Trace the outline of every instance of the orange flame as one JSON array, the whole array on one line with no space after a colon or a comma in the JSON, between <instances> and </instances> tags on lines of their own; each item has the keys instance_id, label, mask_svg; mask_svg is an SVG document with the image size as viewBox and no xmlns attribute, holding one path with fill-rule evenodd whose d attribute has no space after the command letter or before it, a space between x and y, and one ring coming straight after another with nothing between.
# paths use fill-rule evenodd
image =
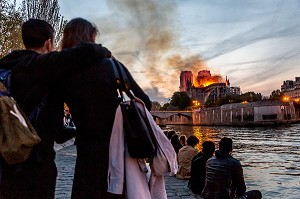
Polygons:
<instances>
[{"instance_id":1,"label":"orange flame","mask_svg":"<svg viewBox=\"0 0 300 199\"><path fill-rule=\"evenodd\" d=\"M222 83L222 80L221 76L211 76L209 77L205 77L199 78L195 80L194 81L194 86L198 88L202 87L206 87L212 84L217 83Z\"/></svg>"}]
</instances>

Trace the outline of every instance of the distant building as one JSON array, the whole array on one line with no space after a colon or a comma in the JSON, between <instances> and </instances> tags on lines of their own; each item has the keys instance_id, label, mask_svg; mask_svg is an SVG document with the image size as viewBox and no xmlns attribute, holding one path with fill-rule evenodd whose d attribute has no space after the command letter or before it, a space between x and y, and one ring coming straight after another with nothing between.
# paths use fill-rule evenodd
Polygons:
<instances>
[{"instance_id":1,"label":"distant building","mask_svg":"<svg viewBox=\"0 0 300 199\"><path fill-rule=\"evenodd\" d=\"M281 85L281 91L285 94L283 95L288 96L291 101L294 101L299 102L300 98L300 77L295 77L295 81L289 80L283 81L283 85Z\"/></svg>"},{"instance_id":2,"label":"distant building","mask_svg":"<svg viewBox=\"0 0 300 199\"><path fill-rule=\"evenodd\" d=\"M180 86L179 88L181 92L187 92L188 96L191 98L195 99L203 105L205 103L209 100L215 101L219 98L223 97L229 94L235 94L240 95L241 92L240 87L230 87L230 82L228 78L227 80L227 76L224 82L223 78L219 75L211 75L210 71L208 70L202 70L198 72L197 77L193 80L193 75L191 71L182 71L180 75Z\"/></svg>"},{"instance_id":3,"label":"distant building","mask_svg":"<svg viewBox=\"0 0 300 199\"><path fill-rule=\"evenodd\" d=\"M240 87L230 87L230 93L236 95L241 95L241 91Z\"/></svg>"},{"instance_id":4,"label":"distant building","mask_svg":"<svg viewBox=\"0 0 300 199\"><path fill-rule=\"evenodd\" d=\"M283 81L283 85L281 85L281 91L284 92L292 90L294 90L294 81L290 80L285 80L287 81Z\"/></svg>"},{"instance_id":5,"label":"distant building","mask_svg":"<svg viewBox=\"0 0 300 199\"><path fill-rule=\"evenodd\" d=\"M193 75L191 71L181 71L180 78L180 86L179 88L180 92L186 92L188 87L190 87L193 83Z\"/></svg>"}]
</instances>

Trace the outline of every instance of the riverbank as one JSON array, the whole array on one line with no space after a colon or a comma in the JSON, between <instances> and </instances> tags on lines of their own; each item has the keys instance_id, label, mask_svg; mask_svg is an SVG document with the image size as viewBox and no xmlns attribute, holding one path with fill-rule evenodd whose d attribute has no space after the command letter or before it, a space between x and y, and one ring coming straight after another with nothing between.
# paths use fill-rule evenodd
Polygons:
<instances>
[{"instance_id":1,"label":"riverbank","mask_svg":"<svg viewBox=\"0 0 300 199\"><path fill-rule=\"evenodd\" d=\"M56 145L56 150L57 154L56 157L56 161L58 173L56 189L55 199L66 199L71 198L71 194L73 178L76 158L76 149L74 145L72 140L62 145ZM182 180L175 178L177 177L170 176L165 177L166 188L168 199L200 199L202 198L192 193L190 189L187 186L188 180Z\"/></svg>"},{"instance_id":2,"label":"riverbank","mask_svg":"<svg viewBox=\"0 0 300 199\"><path fill-rule=\"evenodd\" d=\"M243 103L237 103L225 104L221 106L209 107L204 107L190 111L152 111L151 113L154 118L156 122L159 126L174 125L213 126L268 126L289 124L298 123L300 122L300 115L299 106L293 103L283 102L276 100L266 100L264 101L251 102Z\"/></svg>"}]
</instances>

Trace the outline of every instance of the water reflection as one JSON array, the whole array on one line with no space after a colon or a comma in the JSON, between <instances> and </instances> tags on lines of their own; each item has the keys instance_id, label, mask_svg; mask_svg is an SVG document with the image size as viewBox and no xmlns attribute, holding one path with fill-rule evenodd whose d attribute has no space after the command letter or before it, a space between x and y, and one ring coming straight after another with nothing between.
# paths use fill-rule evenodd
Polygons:
<instances>
[{"instance_id":1,"label":"water reflection","mask_svg":"<svg viewBox=\"0 0 300 199\"><path fill-rule=\"evenodd\" d=\"M217 147L220 139L225 136L233 139L234 147L233 156L239 159L243 165L245 178L247 187L248 190L257 189L261 190L263 194L263 198L275 198L300 199L300 124L293 124L295 125L290 125L274 127L228 127L192 126L167 126L166 129L171 129L176 131L181 134L185 134L186 136L193 135L197 136L201 143L195 147L199 150L201 150L201 144L205 141L213 141Z\"/></svg>"}]
</instances>

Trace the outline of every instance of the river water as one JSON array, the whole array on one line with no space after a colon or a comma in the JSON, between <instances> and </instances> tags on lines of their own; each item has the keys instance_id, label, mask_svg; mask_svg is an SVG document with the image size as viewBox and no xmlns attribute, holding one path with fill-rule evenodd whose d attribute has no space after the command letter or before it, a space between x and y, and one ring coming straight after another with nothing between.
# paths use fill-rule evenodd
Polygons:
<instances>
[{"instance_id":1,"label":"river water","mask_svg":"<svg viewBox=\"0 0 300 199\"><path fill-rule=\"evenodd\" d=\"M218 148L218 143L221 138L225 136L233 139L233 156L242 162L247 191L257 189L261 191L264 199L278 198L285 199L300 199L300 124L293 124L291 125L264 127L245 127L195 126L169 125L162 129L174 130L181 134L185 134L187 137L193 134L199 138L200 144L195 147L201 150L201 143L208 140L212 141L216 144L216 148Z\"/></svg>"}]
</instances>

